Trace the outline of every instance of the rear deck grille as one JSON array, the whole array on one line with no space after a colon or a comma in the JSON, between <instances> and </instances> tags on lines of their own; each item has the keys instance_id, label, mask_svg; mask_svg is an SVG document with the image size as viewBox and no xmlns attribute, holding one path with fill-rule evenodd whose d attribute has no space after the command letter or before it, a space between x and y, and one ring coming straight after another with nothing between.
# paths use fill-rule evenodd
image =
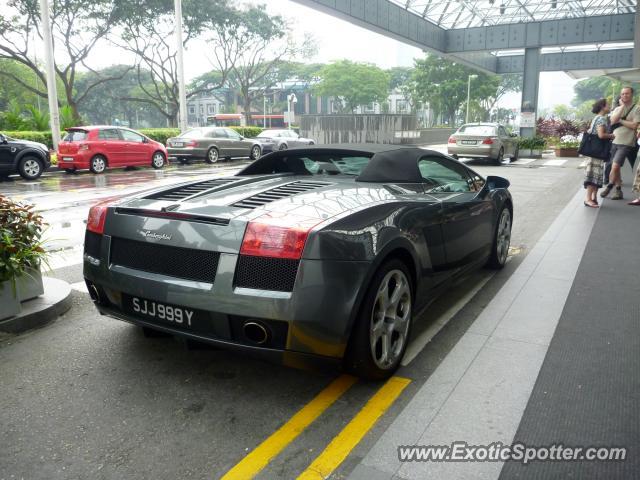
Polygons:
<instances>
[{"instance_id":1,"label":"rear deck grille","mask_svg":"<svg viewBox=\"0 0 640 480\"><path fill-rule=\"evenodd\" d=\"M297 181L268 190L252 196L231 205L236 207L253 209L275 201L312 190L330 185L330 183L313 181Z\"/></svg>"},{"instance_id":2,"label":"rear deck grille","mask_svg":"<svg viewBox=\"0 0 640 480\"><path fill-rule=\"evenodd\" d=\"M111 238L111 263L129 268L185 279L210 283L214 282L217 270L219 258L219 252L173 247L146 242L142 242L119 238Z\"/></svg>"},{"instance_id":3,"label":"rear deck grille","mask_svg":"<svg viewBox=\"0 0 640 480\"><path fill-rule=\"evenodd\" d=\"M236 269L235 286L240 287L256 289L288 292L292 291L294 286L299 264L299 260L240 255Z\"/></svg>"},{"instance_id":4,"label":"rear deck grille","mask_svg":"<svg viewBox=\"0 0 640 480\"><path fill-rule=\"evenodd\" d=\"M238 181L238 178L218 178L182 186L149 195L146 199L175 201L180 200L197 195L223 185L233 182Z\"/></svg>"}]
</instances>

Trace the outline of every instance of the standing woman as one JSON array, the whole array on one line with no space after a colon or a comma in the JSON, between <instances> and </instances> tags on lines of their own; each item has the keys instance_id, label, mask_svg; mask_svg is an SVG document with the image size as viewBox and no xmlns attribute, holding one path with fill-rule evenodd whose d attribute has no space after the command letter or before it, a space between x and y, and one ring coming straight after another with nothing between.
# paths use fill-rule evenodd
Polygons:
<instances>
[{"instance_id":1,"label":"standing woman","mask_svg":"<svg viewBox=\"0 0 640 480\"><path fill-rule=\"evenodd\" d=\"M584 201L585 206L594 208L598 208L597 197L597 190L603 186L604 176L604 161L596 158L588 157L585 168L585 173L584 186L586 189L586 197ZM600 139L604 141L609 141L616 137L612 134L607 133L608 125L608 120L607 115L610 111L610 107L606 99L601 99L594 103L592 110L596 115L592 121L589 131L592 134L597 134Z\"/></svg>"}]
</instances>

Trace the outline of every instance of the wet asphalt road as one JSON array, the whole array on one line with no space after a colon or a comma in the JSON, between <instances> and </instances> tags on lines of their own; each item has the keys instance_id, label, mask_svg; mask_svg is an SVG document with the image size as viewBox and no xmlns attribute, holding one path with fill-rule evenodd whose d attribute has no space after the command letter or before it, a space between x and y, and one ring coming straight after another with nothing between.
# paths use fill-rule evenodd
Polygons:
<instances>
[{"instance_id":1,"label":"wet asphalt road","mask_svg":"<svg viewBox=\"0 0 640 480\"><path fill-rule=\"evenodd\" d=\"M83 289L73 291L73 306L69 312L46 327L19 335L0 334L0 479L134 479L219 478L287 421L336 378L340 373L305 372L273 365L225 351L187 349L183 343L171 338L145 338L138 328L97 314ZM545 165L543 160L503 167L470 164L483 175L498 174L511 179L515 206L512 257L506 269L494 276L480 271L432 305L416 322L414 338L429 329L453 303L460 306L455 315L426 348L417 347L417 357L397 373L412 382L331 478L344 478L449 351L579 187L582 175L577 158L560 165ZM99 199L211 175L228 174L241 165L238 161L228 164L179 166L160 171L145 169L111 172L97 177L85 171L77 174L48 174L34 183L18 179L0 183L0 193L36 204L52 227L47 233L49 249L54 250L51 275L74 284L82 281L81 254L85 218L90 205ZM296 478L359 411L381 384L357 382L265 467L256 478ZM468 293L480 289L469 301Z\"/></svg>"}]
</instances>

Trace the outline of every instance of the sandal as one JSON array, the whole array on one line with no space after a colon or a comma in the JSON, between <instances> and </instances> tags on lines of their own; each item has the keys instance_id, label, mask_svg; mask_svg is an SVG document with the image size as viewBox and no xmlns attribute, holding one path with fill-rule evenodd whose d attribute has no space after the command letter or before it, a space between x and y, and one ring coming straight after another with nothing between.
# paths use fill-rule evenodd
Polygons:
<instances>
[{"instance_id":1,"label":"sandal","mask_svg":"<svg viewBox=\"0 0 640 480\"><path fill-rule=\"evenodd\" d=\"M638 198L630 202L628 202L628 205L639 206L640 206L640 198Z\"/></svg>"},{"instance_id":2,"label":"sandal","mask_svg":"<svg viewBox=\"0 0 640 480\"><path fill-rule=\"evenodd\" d=\"M583 202L586 207L595 208L599 208L599 205L596 203L584 201L585 202Z\"/></svg>"}]
</instances>

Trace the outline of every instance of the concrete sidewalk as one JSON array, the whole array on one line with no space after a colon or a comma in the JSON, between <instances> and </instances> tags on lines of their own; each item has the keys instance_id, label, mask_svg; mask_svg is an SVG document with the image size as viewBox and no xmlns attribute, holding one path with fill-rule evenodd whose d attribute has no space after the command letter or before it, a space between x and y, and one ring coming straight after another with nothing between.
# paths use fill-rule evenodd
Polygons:
<instances>
[{"instance_id":1,"label":"concrete sidewalk","mask_svg":"<svg viewBox=\"0 0 640 480\"><path fill-rule=\"evenodd\" d=\"M354 470L349 478L361 480L396 479L498 479L505 462L400 462L397 447L410 445L431 446L465 442L470 445L512 444L514 438L535 439L542 438L519 430L527 408L527 425L536 425L543 411L527 407L545 359L551 356L558 323L568 300L582 302L580 309L590 309L595 296L576 292L576 273L586 259L603 258L610 252L608 242L588 242L599 216L616 225L616 234L636 239L640 220L639 216L632 216L635 222L629 220L633 208L621 202L605 201L602 209L585 208L582 202L585 192L581 189L575 196L493 299L410 402ZM635 281L618 285L625 288L627 305L626 316L635 315L638 323L636 292L629 291L638 279L636 261L617 265L617 271L625 280L632 275ZM543 475L534 478L553 478L555 467L581 464L577 462L550 462ZM513 469L519 465L509 462L509 474L503 474L503 478L514 478L532 471L530 467ZM607 305L607 296L601 294L597 300L603 303L603 311L621 311L616 305ZM628 359L637 368L639 352L627 349ZM605 445L618 445L616 438L603 436L598 443ZM635 439L639 438L637 412L633 422ZM545 409L563 408L559 404L547 400ZM601 470L598 478L614 478L610 471ZM547 443L576 436L556 436ZM567 478L572 474L565 469L558 478ZM605 420L589 417L591 423ZM612 363L603 357L602 366ZM584 254L589 243L588 256Z\"/></svg>"}]
</instances>

